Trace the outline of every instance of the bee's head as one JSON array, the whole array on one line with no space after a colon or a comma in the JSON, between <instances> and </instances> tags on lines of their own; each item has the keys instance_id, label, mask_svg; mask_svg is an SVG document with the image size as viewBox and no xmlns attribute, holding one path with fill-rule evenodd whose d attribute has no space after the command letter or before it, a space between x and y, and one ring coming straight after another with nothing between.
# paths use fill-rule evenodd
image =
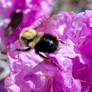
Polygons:
<instances>
[{"instance_id":1,"label":"bee's head","mask_svg":"<svg viewBox=\"0 0 92 92\"><path fill-rule=\"evenodd\" d=\"M28 46L29 42L33 41L33 40L37 35L37 31L33 29L27 29L25 30L24 30L20 33L19 38L19 40L23 46Z\"/></svg>"}]
</instances>

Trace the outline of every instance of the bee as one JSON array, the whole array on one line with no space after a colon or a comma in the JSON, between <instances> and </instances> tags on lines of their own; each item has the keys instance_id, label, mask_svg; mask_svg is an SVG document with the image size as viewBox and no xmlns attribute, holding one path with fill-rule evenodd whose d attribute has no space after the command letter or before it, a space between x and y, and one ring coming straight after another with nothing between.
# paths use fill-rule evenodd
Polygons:
<instances>
[{"instance_id":1,"label":"bee","mask_svg":"<svg viewBox=\"0 0 92 92\"><path fill-rule=\"evenodd\" d=\"M19 40L22 45L29 48L24 49L15 49L18 51L28 51L32 49L33 47L35 49L35 53L37 54L45 60L45 61L50 62L57 66L58 66L55 62L46 57L39 52L48 53L53 53L58 50L59 41L60 41L63 45L64 43L64 42L60 40L59 40L58 40L57 36L49 34L45 34L42 32L37 32L36 30L32 29L26 29L22 31L19 36Z\"/></svg>"}]
</instances>

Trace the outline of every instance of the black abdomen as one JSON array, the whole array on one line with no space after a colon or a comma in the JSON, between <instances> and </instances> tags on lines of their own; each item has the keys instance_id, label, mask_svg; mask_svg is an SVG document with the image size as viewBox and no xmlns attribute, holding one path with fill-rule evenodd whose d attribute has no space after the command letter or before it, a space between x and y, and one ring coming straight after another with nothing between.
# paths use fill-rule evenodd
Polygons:
<instances>
[{"instance_id":1,"label":"black abdomen","mask_svg":"<svg viewBox=\"0 0 92 92\"><path fill-rule=\"evenodd\" d=\"M52 53L57 50L58 44L58 40L56 39L57 38L49 34L44 34L44 35L41 39L39 43L36 44L35 49L37 51L45 52Z\"/></svg>"}]
</instances>

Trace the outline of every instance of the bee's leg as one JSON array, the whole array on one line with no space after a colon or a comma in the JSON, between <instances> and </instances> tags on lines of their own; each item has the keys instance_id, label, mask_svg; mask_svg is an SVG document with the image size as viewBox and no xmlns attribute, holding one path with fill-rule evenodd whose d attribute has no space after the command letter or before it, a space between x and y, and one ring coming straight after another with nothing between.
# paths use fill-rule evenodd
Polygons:
<instances>
[{"instance_id":1,"label":"bee's leg","mask_svg":"<svg viewBox=\"0 0 92 92\"><path fill-rule=\"evenodd\" d=\"M48 58L39 53L39 51L36 51L36 55L37 54L45 60L45 61L49 62L52 61Z\"/></svg>"},{"instance_id":2,"label":"bee's leg","mask_svg":"<svg viewBox=\"0 0 92 92\"><path fill-rule=\"evenodd\" d=\"M63 44L65 44L64 41L60 40L57 40Z\"/></svg>"},{"instance_id":3,"label":"bee's leg","mask_svg":"<svg viewBox=\"0 0 92 92\"><path fill-rule=\"evenodd\" d=\"M65 44L64 41L61 40L57 40L63 44ZM61 48L57 47L57 51L61 50L59 49Z\"/></svg>"},{"instance_id":4,"label":"bee's leg","mask_svg":"<svg viewBox=\"0 0 92 92\"><path fill-rule=\"evenodd\" d=\"M30 46L29 48L25 49L16 49L16 51L26 52L27 51L31 50Z\"/></svg>"},{"instance_id":5,"label":"bee's leg","mask_svg":"<svg viewBox=\"0 0 92 92\"><path fill-rule=\"evenodd\" d=\"M55 35L53 35L57 40L63 44L64 44L64 41L60 40L57 39L59 38Z\"/></svg>"},{"instance_id":6,"label":"bee's leg","mask_svg":"<svg viewBox=\"0 0 92 92\"><path fill-rule=\"evenodd\" d=\"M37 54L43 58L46 62L50 62L56 66L57 67L59 67L57 68L61 70L59 66L57 65L59 64L57 64L53 61L39 53L39 51L36 51L36 55Z\"/></svg>"}]
</instances>

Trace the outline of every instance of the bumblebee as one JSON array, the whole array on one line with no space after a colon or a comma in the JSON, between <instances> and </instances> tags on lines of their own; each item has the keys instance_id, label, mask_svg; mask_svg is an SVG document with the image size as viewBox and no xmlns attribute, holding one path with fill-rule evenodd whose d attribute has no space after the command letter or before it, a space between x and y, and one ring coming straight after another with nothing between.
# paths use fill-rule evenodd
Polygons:
<instances>
[{"instance_id":1,"label":"bumblebee","mask_svg":"<svg viewBox=\"0 0 92 92\"><path fill-rule=\"evenodd\" d=\"M41 32L37 32L36 30L32 29L26 29L22 31L19 36L19 40L22 45L29 48L25 49L15 49L18 51L28 51L32 49L30 48L34 48L36 53L37 54L45 60L45 61L50 62L57 66L58 66L55 62L46 57L39 52L49 53L53 53L58 50L59 41L60 41L63 45L64 43L64 42L60 40L59 40L58 40L57 36L49 34L45 34Z\"/></svg>"}]
</instances>

